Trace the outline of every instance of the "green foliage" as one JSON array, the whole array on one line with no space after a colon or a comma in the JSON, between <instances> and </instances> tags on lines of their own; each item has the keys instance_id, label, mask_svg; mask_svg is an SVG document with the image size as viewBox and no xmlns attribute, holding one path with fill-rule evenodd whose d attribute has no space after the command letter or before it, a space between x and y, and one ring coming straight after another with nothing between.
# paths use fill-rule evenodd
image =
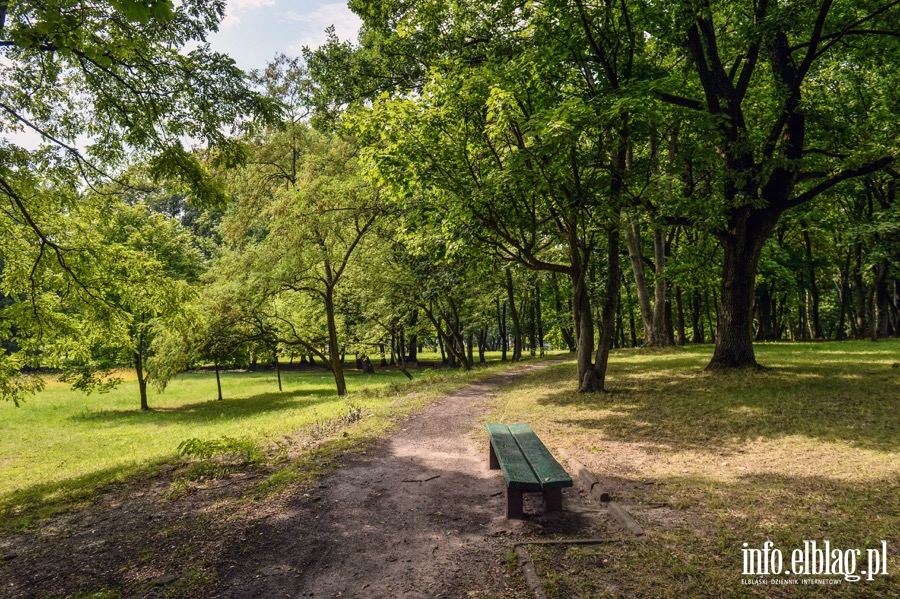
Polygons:
<instances>
[{"instance_id":1,"label":"green foliage","mask_svg":"<svg viewBox=\"0 0 900 599\"><path fill-rule=\"evenodd\" d=\"M179 443L177 450L180 456L193 459L197 461L191 468L188 475L188 479L197 479L203 477L221 477L228 473L231 468L245 468L251 464L258 463L264 458L264 453L258 443L250 438L235 438L224 436L217 439L203 440L196 438L186 439Z\"/></svg>"}]
</instances>

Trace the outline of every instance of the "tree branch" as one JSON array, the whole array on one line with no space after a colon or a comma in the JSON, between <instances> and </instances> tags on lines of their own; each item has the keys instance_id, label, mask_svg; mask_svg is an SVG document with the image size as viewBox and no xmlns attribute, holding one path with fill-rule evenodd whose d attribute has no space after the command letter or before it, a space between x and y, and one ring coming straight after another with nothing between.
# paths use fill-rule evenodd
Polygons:
<instances>
[{"instance_id":1,"label":"tree branch","mask_svg":"<svg viewBox=\"0 0 900 599\"><path fill-rule=\"evenodd\" d=\"M863 176L882 170L895 162L895 157L888 156L862 166L856 169L848 169L838 173L827 180L822 182L791 200L786 203L787 208L798 206L808 201L838 184L846 180Z\"/></svg>"}]
</instances>

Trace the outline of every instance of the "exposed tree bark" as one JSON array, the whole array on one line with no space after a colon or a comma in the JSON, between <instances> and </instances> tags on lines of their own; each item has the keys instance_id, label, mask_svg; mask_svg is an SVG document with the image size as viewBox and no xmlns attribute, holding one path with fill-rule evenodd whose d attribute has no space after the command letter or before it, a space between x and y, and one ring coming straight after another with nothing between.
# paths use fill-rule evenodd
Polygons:
<instances>
[{"instance_id":1,"label":"exposed tree bark","mask_svg":"<svg viewBox=\"0 0 900 599\"><path fill-rule=\"evenodd\" d=\"M656 344L653 325L654 317L654 312L650 302L649 292L640 244L640 229L638 223L635 221L625 226L625 238L634 278L644 335L644 346L652 346Z\"/></svg>"},{"instance_id":2,"label":"exposed tree bark","mask_svg":"<svg viewBox=\"0 0 900 599\"><path fill-rule=\"evenodd\" d=\"M522 350L522 334L521 325L518 312L516 306L514 296L514 289L511 271L508 267L505 269L506 275L506 285L509 309L513 327L513 346L512 361L515 362L521 360Z\"/></svg>"},{"instance_id":3,"label":"exposed tree bark","mask_svg":"<svg viewBox=\"0 0 900 599\"><path fill-rule=\"evenodd\" d=\"M330 368L334 377L338 396L343 396L347 394L347 390L342 363L342 358L338 342L337 329L335 317L335 309L333 293L333 288L329 287L324 295L324 305L325 309L329 343L329 348Z\"/></svg>"},{"instance_id":4,"label":"exposed tree bark","mask_svg":"<svg viewBox=\"0 0 900 599\"><path fill-rule=\"evenodd\" d=\"M277 375L278 390L281 392L283 391L282 384L282 379L281 375L280 362L278 352L276 347L273 351L274 363Z\"/></svg>"},{"instance_id":5,"label":"exposed tree bark","mask_svg":"<svg viewBox=\"0 0 900 599\"><path fill-rule=\"evenodd\" d=\"M854 307L856 318L856 323L854 336L859 339L863 339L867 337L869 333L867 314L866 288L863 277L862 268L862 249L861 244L857 243L853 247L854 257L854 264L852 276L853 280L853 289L855 302Z\"/></svg>"},{"instance_id":6,"label":"exposed tree bark","mask_svg":"<svg viewBox=\"0 0 900 599\"><path fill-rule=\"evenodd\" d=\"M412 333L409 337L408 347L407 362L417 362L417 353L418 341L416 333ZM410 316L409 323L410 327L415 327L418 322L418 309L413 309Z\"/></svg>"},{"instance_id":7,"label":"exposed tree bark","mask_svg":"<svg viewBox=\"0 0 900 599\"><path fill-rule=\"evenodd\" d=\"M147 393L147 378L144 370L142 353L140 350L133 352L134 366L137 377L137 381L139 386L140 400L140 409L143 411L147 411L150 409L148 404Z\"/></svg>"},{"instance_id":8,"label":"exposed tree bark","mask_svg":"<svg viewBox=\"0 0 900 599\"><path fill-rule=\"evenodd\" d=\"M582 391L604 391L610 351L613 345L615 332L615 315L621 277L619 258L619 227L611 227L608 233L609 237L608 241L607 286L606 295L603 301L600 341L596 357L596 363L590 378L586 377L582 382ZM593 389L588 388L593 384Z\"/></svg>"},{"instance_id":9,"label":"exposed tree bark","mask_svg":"<svg viewBox=\"0 0 900 599\"><path fill-rule=\"evenodd\" d=\"M217 397L218 401L222 401L223 399L221 383L220 378L220 373L219 362L216 360L214 363L215 372L217 388Z\"/></svg>"},{"instance_id":10,"label":"exposed tree bark","mask_svg":"<svg viewBox=\"0 0 900 599\"><path fill-rule=\"evenodd\" d=\"M674 292L676 307L676 344L683 347L686 343L685 317L681 289L676 285L674 288Z\"/></svg>"},{"instance_id":11,"label":"exposed tree bark","mask_svg":"<svg viewBox=\"0 0 900 599\"><path fill-rule=\"evenodd\" d=\"M884 338L889 336L890 319L889 318L889 304L887 284L888 266L888 261L882 258L872 267L874 278L873 284L874 308L873 338Z\"/></svg>"},{"instance_id":12,"label":"exposed tree bark","mask_svg":"<svg viewBox=\"0 0 900 599\"><path fill-rule=\"evenodd\" d=\"M500 338L501 359L503 362L507 361L508 343L508 337L506 321L506 303L504 302L501 308L501 303L499 299L496 300L498 324L498 331Z\"/></svg>"},{"instance_id":13,"label":"exposed tree bark","mask_svg":"<svg viewBox=\"0 0 900 599\"><path fill-rule=\"evenodd\" d=\"M572 328L560 324L560 330L564 341L567 347L570 352L576 352L576 347L575 340ZM554 302L554 306L557 314L564 314L562 304L560 299L558 283L555 272L551 272L551 279Z\"/></svg>"},{"instance_id":14,"label":"exposed tree bark","mask_svg":"<svg viewBox=\"0 0 900 599\"><path fill-rule=\"evenodd\" d=\"M704 337L703 324L701 315L702 307L702 298L699 289L695 289L692 294L691 305L691 318L692 334L691 343L696 344L700 344L704 343Z\"/></svg>"},{"instance_id":15,"label":"exposed tree bark","mask_svg":"<svg viewBox=\"0 0 900 599\"><path fill-rule=\"evenodd\" d=\"M820 295L816 279L816 273L815 264L812 251L812 245L808 230L805 227L802 232L804 241L807 265L808 282L810 295L810 301L808 302L810 335L814 339L821 339L824 337L820 317Z\"/></svg>"},{"instance_id":16,"label":"exposed tree bark","mask_svg":"<svg viewBox=\"0 0 900 599\"><path fill-rule=\"evenodd\" d=\"M665 228L661 226L656 226L653 233L655 270L654 283L654 297L653 314L651 326L652 330L652 345L663 347L670 345L671 337L671 319L667 310L667 285L665 268L666 262L666 235Z\"/></svg>"},{"instance_id":17,"label":"exposed tree bark","mask_svg":"<svg viewBox=\"0 0 900 599\"><path fill-rule=\"evenodd\" d=\"M535 309L537 332L537 340L539 348L539 354L542 358L544 354L544 334L541 307L541 301L540 297L541 293L539 281L536 277L534 290L535 300Z\"/></svg>"}]
</instances>

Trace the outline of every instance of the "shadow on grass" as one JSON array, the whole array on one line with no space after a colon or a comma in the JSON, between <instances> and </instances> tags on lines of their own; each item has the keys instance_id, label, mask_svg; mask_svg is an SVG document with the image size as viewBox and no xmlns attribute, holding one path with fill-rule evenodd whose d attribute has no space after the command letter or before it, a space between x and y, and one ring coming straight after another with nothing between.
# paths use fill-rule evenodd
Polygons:
<instances>
[{"instance_id":1,"label":"shadow on grass","mask_svg":"<svg viewBox=\"0 0 900 599\"><path fill-rule=\"evenodd\" d=\"M895 575L900 556L890 549L900 533L900 521L893 515L898 513L898 480L851 481L835 480L818 476L789 476L769 474L745 476L730 482L699 477L659 478L650 489L637 480L615 479L613 488L630 488L624 503L648 534L639 545L624 543L602 547L603 563L599 568L592 553L550 547L532 554L542 580L553 581L555 597L640 597L716 599L819 597L897 597L897 586ZM803 580L829 577L812 574L793 574L773 577L796 580L802 584L748 586L741 583L744 567L742 547L762 548L767 540L783 553L783 570L793 570L793 551L813 539L821 550L826 539L832 548L861 551L855 563L844 570L868 570L867 549L880 549L882 540L888 540L888 575L875 575L873 580L843 581L838 585L806 585ZM801 562L815 571L816 565L801 556Z\"/></svg>"},{"instance_id":2,"label":"shadow on grass","mask_svg":"<svg viewBox=\"0 0 900 599\"><path fill-rule=\"evenodd\" d=\"M172 468L172 458L146 462L139 465L128 463L64 480L32 485L0 496L0 533L24 529L33 523L60 512L88 505L99 496L110 491L118 484L123 483L134 484L135 482L148 480Z\"/></svg>"},{"instance_id":3,"label":"shadow on grass","mask_svg":"<svg viewBox=\"0 0 900 599\"><path fill-rule=\"evenodd\" d=\"M223 419L228 420L241 419L258 414L288 410L300 407L306 408L339 400L333 391L323 389L286 392L262 393L242 398L229 398L188 404L172 408L154 408L147 412L143 412L138 409L116 410L86 410L76 415L72 416L72 420L87 422L114 422L120 424L139 424L202 423Z\"/></svg>"},{"instance_id":4,"label":"shadow on grass","mask_svg":"<svg viewBox=\"0 0 900 599\"><path fill-rule=\"evenodd\" d=\"M546 415L559 423L587 430L602 430L605 437L616 440L664 445L668 449L708 448L712 446L733 447L749 440L799 435L826 441L843 441L860 448L887 451L900 450L900 371L883 364L849 359L837 362L809 357L802 363L767 368L763 370L709 374L692 365L687 355L684 361L678 359L657 363L618 363L612 365L608 384L610 391L603 394L580 394L573 391L574 369L572 365L551 368L534 378L521 381L515 389L535 394L536 409L552 408Z\"/></svg>"}]
</instances>

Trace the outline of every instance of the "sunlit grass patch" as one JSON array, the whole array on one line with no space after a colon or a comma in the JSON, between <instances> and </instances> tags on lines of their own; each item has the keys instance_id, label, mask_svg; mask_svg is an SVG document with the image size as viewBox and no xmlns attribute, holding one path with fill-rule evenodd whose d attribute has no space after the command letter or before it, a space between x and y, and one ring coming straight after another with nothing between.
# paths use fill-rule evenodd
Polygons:
<instances>
[{"instance_id":1,"label":"sunlit grass patch","mask_svg":"<svg viewBox=\"0 0 900 599\"><path fill-rule=\"evenodd\" d=\"M354 451L390 428L395 420L417 409L438 394L494 372L494 367L471 372L432 370L415 372L416 381L409 381L398 371L382 370L371 376L350 370L346 374L350 394L342 399L335 394L332 376L325 371L282 371L283 392L278 392L275 372L225 372L222 377L224 401L217 401L214 373L185 373L172 382L164 394L150 394L151 412L140 412L135 379L129 376L119 388L107 394L84 396L57 382L18 408L8 403L0 405L3 433L0 437L0 514L3 528L22 525L59 510L89 503L103 485L151 476L185 462L193 464L185 476L190 479L221 475L237 468L255 467L271 473L265 488L271 491L297 480L305 480L324 471L304 455L310 452L329 453L329 463L343 452ZM213 451L209 456L178 455L186 442L203 454L203 448L243 448L254 455L248 460ZM346 418L350 411L358 416L351 422Z\"/></svg>"},{"instance_id":2,"label":"sunlit grass patch","mask_svg":"<svg viewBox=\"0 0 900 599\"><path fill-rule=\"evenodd\" d=\"M900 547L900 368L900 341L757 345L757 358L765 370L710 374L702 370L711 355L711 346L672 349L670 356L660 351L631 350L614 352L610 362L609 394L576 394L574 363L557 364L524 380L496 398L493 411L486 419L530 423L550 448L564 448L598 476L602 485L630 510L648 534L645 541L618 544L603 550L605 564L556 548L541 548L532 554L551 597L899 597ZM829 540L833 547L864 550L889 543L889 576L870 581L827 586L742 586L742 543L758 548L769 539L788 553L808 540Z\"/></svg>"}]
</instances>

